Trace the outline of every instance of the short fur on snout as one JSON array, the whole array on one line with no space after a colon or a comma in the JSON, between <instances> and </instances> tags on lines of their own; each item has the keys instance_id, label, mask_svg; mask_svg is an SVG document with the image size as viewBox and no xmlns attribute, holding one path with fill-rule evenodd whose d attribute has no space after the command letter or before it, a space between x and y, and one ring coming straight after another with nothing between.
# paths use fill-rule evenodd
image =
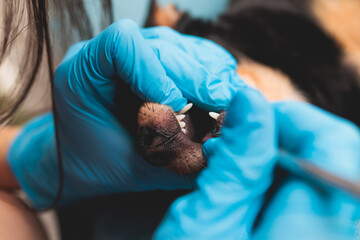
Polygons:
<instances>
[{"instance_id":1,"label":"short fur on snout","mask_svg":"<svg viewBox=\"0 0 360 240\"><path fill-rule=\"evenodd\" d=\"M188 114L182 121L187 125L185 126L186 133L182 132L180 125L176 117L176 113L168 106L155 103L145 103L140 109L138 115L138 140L139 146L146 161L155 166L164 166L171 170L181 174L192 174L201 171L206 165L206 164L202 156L202 145L193 141L192 139L193 131Z\"/></svg>"}]
</instances>

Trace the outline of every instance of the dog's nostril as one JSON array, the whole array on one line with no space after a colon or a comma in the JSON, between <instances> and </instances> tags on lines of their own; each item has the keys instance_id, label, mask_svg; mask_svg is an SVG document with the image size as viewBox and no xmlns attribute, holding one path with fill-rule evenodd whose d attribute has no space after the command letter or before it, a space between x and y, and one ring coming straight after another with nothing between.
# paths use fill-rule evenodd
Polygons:
<instances>
[{"instance_id":1,"label":"dog's nostril","mask_svg":"<svg viewBox=\"0 0 360 240\"><path fill-rule=\"evenodd\" d=\"M153 143L156 134L154 130L145 126L146 127L143 127L139 128L139 139L144 145L145 146L149 146Z\"/></svg>"}]
</instances>

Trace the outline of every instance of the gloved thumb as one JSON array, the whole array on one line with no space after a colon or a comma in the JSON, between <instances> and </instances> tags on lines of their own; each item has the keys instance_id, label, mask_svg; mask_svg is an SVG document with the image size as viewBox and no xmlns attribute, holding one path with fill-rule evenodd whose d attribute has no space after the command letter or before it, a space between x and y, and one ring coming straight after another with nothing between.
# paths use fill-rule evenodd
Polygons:
<instances>
[{"instance_id":1,"label":"gloved thumb","mask_svg":"<svg viewBox=\"0 0 360 240\"><path fill-rule=\"evenodd\" d=\"M212 138L208 140L204 143L202 150L202 154L205 160L207 161L209 157L213 155L215 147L218 143L221 140L218 138Z\"/></svg>"},{"instance_id":2,"label":"gloved thumb","mask_svg":"<svg viewBox=\"0 0 360 240\"><path fill-rule=\"evenodd\" d=\"M217 152L216 148L222 147L226 147L228 151L234 154L243 156L249 154L251 155L268 147L269 143L274 144L274 139L275 131L273 110L269 104L259 92L251 88L245 88L238 92L237 92L232 101L226 116L224 126L222 127L221 136L219 139L209 139L203 146L203 153L205 158L208 158Z\"/></svg>"}]
</instances>

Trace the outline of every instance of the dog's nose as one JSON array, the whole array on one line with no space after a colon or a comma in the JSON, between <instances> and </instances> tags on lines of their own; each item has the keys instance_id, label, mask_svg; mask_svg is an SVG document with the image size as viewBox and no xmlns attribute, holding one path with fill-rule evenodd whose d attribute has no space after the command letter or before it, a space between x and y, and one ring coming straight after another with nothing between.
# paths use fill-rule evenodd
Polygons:
<instances>
[{"instance_id":1,"label":"dog's nose","mask_svg":"<svg viewBox=\"0 0 360 240\"><path fill-rule=\"evenodd\" d=\"M138 139L141 147L145 149L149 148L152 144L154 141L156 134L156 132L152 129L148 127L144 126L145 127L140 127L138 133Z\"/></svg>"},{"instance_id":2,"label":"dog's nose","mask_svg":"<svg viewBox=\"0 0 360 240\"><path fill-rule=\"evenodd\" d=\"M168 147L167 148L165 143L165 145L159 144L157 145L156 143L165 141L167 139L162 139L164 138L161 134L157 133L154 129L144 126L145 127L140 127L138 131L138 138L139 144L141 151L146 154L143 154L144 159L149 163L154 166L158 166L160 167L165 166L169 164L171 160L171 154Z\"/></svg>"}]
</instances>

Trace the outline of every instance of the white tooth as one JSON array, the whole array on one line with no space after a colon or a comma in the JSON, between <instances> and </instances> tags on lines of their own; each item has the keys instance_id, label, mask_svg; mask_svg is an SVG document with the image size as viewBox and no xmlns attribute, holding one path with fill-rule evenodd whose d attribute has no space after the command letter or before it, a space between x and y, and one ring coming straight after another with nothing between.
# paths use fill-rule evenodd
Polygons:
<instances>
[{"instance_id":1,"label":"white tooth","mask_svg":"<svg viewBox=\"0 0 360 240\"><path fill-rule=\"evenodd\" d=\"M211 117L216 120L217 120L220 114L218 113L213 112L209 112L210 117Z\"/></svg>"},{"instance_id":2,"label":"white tooth","mask_svg":"<svg viewBox=\"0 0 360 240\"><path fill-rule=\"evenodd\" d=\"M177 115L176 117L178 121L180 121L184 119L185 117L185 115L181 114L182 115Z\"/></svg>"},{"instance_id":3,"label":"white tooth","mask_svg":"<svg viewBox=\"0 0 360 240\"><path fill-rule=\"evenodd\" d=\"M181 129L181 131L185 134L186 134L186 130L185 129Z\"/></svg>"},{"instance_id":4,"label":"white tooth","mask_svg":"<svg viewBox=\"0 0 360 240\"><path fill-rule=\"evenodd\" d=\"M183 128L184 128L186 124L184 123L186 122L180 122L180 127Z\"/></svg>"},{"instance_id":5,"label":"white tooth","mask_svg":"<svg viewBox=\"0 0 360 240\"><path fill-rule=\"evenodd\" d=\"M184 114L185 113L192 108L193 104L191 103L188 104L179 111L178 114Z\"/></svg>"}]
</instances>

